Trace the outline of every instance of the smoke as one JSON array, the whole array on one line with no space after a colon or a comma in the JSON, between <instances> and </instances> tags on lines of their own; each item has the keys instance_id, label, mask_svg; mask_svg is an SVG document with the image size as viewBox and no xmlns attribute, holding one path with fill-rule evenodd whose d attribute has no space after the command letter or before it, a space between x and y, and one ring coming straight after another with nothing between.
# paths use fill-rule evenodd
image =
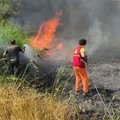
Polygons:
<instances>
[{"instance_id":1,"label":"smoke","mask_svg":"<svg viewBox=\"0 0 120 120\"><path fill-rule=\"evenodd\" d=\"M24 56L28 59L29 59L33 60L34 58L34 54L33 50L29 45L25 44L24 45L25 49Z\"/></svg>"},{"instance_id":2,"label":"smoke","mask_svg":"<svg viewBox=\"0 0 120 120\"><path fill-rule=\"evenodd\" d=\"M101 25L99 21L96 19L95 19L94 23L90 28L88 32L88 43L90 39L91 43L89 46L88 50L88 54L91 55L100 48L102 48L107 45L109 44L108 34L104 34L101 29Z\"/></svg>"},{"instance_id":3,"label":"smoke","mask_svg":"<svg viewBox=\"0 0 120 120\"><path fill-rule=\"evenodd\" d=\"M89 55L93 55L98 56L98 55L107 56L116 56L120 55L119 49L120 42L119 37L120 39L120 33L119 35L120 27L120 1L118 0L25 0L21 0L22 7L21 10L22 15L17 18L17 21L21 22L23 26L30 22L30 27L34 26L34 30L37 31L40 24L44 21L48 20L52 17L54 16L55 12L60 11L58 10L63 10L63 15L61 19L61 20L63 24L58 30L56 37L59 41L59 42L64 44L64 48L63 53L60 57L62 56L63 57L69 54L74 48L78 43L78 40L82 38L86 38L88 41L87 47L88 53Z\"/></svg>"},{"instance_id":4,"label":"smoke","mask_svg":"<svg viewBox=\"0 0 120 120\"><path fill-rule=\"evenodd\" d=\"M70 30L72 34L70 34L69 38L71 37L76 39L85 38L88 40L88 46L87 44L88 54L90 55L94 55L98 56L99 55L106 56L110 56L110 55L114 56L119 54L119 47L120 43L119 38L120 24L120 9L119 5L120 1L104 0L77 0L71 1L73 0L68 0L69 15L70 17L68 27L65 28L65 32L66 31Z\"/></svg>"}]
</instances>

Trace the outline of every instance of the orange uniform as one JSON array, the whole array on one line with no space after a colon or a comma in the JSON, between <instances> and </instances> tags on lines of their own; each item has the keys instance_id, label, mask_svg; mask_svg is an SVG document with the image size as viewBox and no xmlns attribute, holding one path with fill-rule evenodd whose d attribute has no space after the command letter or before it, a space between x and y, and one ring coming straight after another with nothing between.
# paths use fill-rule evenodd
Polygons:
<instances>
[{"instance_id":1,"label":"orange uniform","mask_svg":"<svg viewBox=\"0 0 120 120\"><path fill-rule=\"evenodd\" d=\"M86 55L85 54L85 47L80 45L74 50L73 58L72 63L72 64L75 74L76 79L75 86L75 91L78 92L80 91L80 84L82 81L83 87L83 91L84 93L88 93L89 86L88 83L88 78L85 66L84 57L82 57L82 54Z\"/></svg>"}]
</instances>

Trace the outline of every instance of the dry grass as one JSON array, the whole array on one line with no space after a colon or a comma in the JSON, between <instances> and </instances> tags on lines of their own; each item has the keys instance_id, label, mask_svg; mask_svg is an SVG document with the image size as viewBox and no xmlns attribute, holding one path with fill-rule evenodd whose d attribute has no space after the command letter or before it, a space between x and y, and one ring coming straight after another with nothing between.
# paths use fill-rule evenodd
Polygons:
<instances>
[{"instance_id":1,"label":"dry grass","mask_svg":"<svg viewBox=\"0 0 120 120\"><path fill-rule=\"evenodd\" d=\"M17 85L13 84L3 84L5 85L0 85L0 120L64 120L64 115L66 108L65 104L57 101L51 96L53 95L47 94L39 94L34 90L29 88L25 88L20 90L18 90ZM60 108L59 111L59 115L57 114L56 116L56 108Z\"/></svg>"},{"instance_id":2,"label":"dry grass","mask_svg":"<svg viewBox=\"0 0 120 120\"><path fill-rule=\"evenodd\" d=\"M88 114L92 109L91 102L86 103L86 101L81 101L78 106L78 102L74 99L74 94L71 94L71 95L68 99L61 101L56 100L54 96L54 94L42 93L37 93L37 91L31 88L26 87L22 88L18 88L19 85L17 85L14 83L3 83L5 84L0 84L0 120L84 120L88 119L89 115L87 116L86 112L82 112L84 109L88 111ZM99 113L95 113L98 111L96 111L93 115L91 119L89 120L98 120L97 116L95 115L99 115ZM116 115L113 120L118 120L120 119L119 110ZM108 120L109 116L103 120ZM104 116L101 116L101 120L102 118Z\"/></svg>"}]
</instances>

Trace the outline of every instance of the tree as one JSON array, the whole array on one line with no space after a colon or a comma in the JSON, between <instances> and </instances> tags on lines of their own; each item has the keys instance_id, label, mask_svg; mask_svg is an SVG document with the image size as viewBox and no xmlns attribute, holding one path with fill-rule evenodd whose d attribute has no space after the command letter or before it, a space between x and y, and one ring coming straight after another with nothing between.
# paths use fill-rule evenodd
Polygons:
<instances>
[{"instance_id":1,"label":"tree","mask_svg":"<svg viewBox=\"0 0 120 120\"><path fill-rule=\"evenodd\" d=\"M0 0L0 22L3 22L4 27L8 19L14 16L15 16L19 15L19 8L20 4L19 0Z\"/></svg>"}]
</instances>

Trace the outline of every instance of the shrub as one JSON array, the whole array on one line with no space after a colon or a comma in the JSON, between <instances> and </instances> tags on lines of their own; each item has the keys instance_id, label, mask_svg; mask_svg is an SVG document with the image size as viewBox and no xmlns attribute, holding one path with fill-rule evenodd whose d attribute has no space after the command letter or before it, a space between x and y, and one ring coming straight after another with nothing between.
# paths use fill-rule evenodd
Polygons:
<instances>
[{"instance_id":1,"label":"shrub","mask_svg":"<svg viewBox=\"0 0 120 120\"><path fill-rule=\"evenodd\" d=\"M7 26L2 26L4 25L0 24L0 48L1 50L5 48L6 48L7 45L11 39L16 39L16 41L18 45L22 45L27 43L28 37L24 32L21 27L21 26L18 25L13 23L9 23L7 24L5 25Z\"/></svg>"}]
</instances>

